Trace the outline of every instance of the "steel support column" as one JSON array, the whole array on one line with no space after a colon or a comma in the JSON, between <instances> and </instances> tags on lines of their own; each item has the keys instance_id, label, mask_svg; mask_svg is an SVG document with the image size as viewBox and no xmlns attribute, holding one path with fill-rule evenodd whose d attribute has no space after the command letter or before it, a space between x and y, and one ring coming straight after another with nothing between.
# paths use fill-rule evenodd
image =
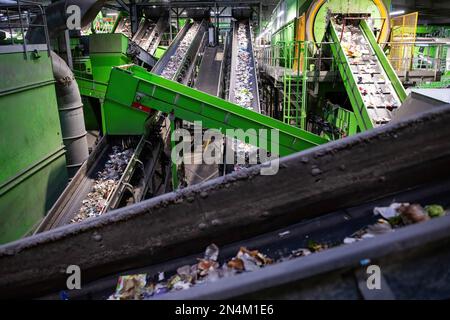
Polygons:
<instances>
[{"instance_id":1,"label":"steel support column","mask_svg":"<svg viewBox=\"0 0 450 320\"><path fill-rule=\"evenodd\" d=\"M139 22L138 20L138 16L137 7L135 1L136 0L130 0L129 9L130 7L130 16L131 28L132 36L134 36L137 31Z\"/></svg>"}]
</instances>

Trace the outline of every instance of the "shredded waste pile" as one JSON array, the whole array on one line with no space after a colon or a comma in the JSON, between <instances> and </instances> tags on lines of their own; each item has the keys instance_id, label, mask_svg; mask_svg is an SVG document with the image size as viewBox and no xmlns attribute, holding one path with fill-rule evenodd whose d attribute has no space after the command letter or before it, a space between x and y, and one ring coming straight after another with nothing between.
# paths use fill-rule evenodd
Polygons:
<instances>
[{"instance_id":1,"label":"shredded waste pile","mask_svg":"<svg viewBox=\"0 0 450 320\"><path fill-rule=\"evenodd\" d=\"M116 33L121 33L128 37L129 38L131 38L131 23L130 19L126 18L124 18L120 23L116 30Z\"/></svg>"},{"instance_id":2,"label":"shredded waste pile","mask_svg":"<svg viewBox=\"0 0 450 320\"><path fill-rule=\"evenodd\" d=\"M387 233L392 232L399 228L412 224L419 223L448 214L441 205L433 205L423 207L419 204L399 203L394 203L387 207L375 207L373 211L375 217L379 217L378 221L361 229L345 238L340 243L321 243L310 239L307 246L293 250L287 255L281 255L275 260L257 250L250 250L242 246L235 256L221 264L218 262L219 254L219 248L213 243L206 248L203 258L199 258L197 264L180 266L174 275L166 279L165 273L161 272L155 275L142 274L124 275L119 277L115 293L109 296L110 300L146 299L170 292L188 289L192 287L215 281L242 273L256 271L272 264L307 256L314 253L323 251L336 246L345 245L371 238ZM278 235L282 238L290 231L286 231Z\"/></svg>"},{"instance_id":3,"label":"shredded waste pile","mask_svg":"<svg viewBox=\"0 0 450 320\"><path fill-rule=\"evenodd\" d=\"M114 190L118 183L133 154L133 148L126 149L119 146L112 146L112 152L107 156L109 158L102 169L98 173L97 179L94 182L91 191L82 202L82 206L71 221L71 223L75 223L80 222L88 218L95 217L102 215L107 204L108 198Z\"/></svg>"},{"instance_id":4,"label":"shredded waste pile","mask_svg":"<svg viewBox=\"0 0 450 320\"><path fill-rule=\"evenodd\" d=\"M237 42L238 46L237 50L237 60L235 73L236 75L234 91L235 103L247 109L254 110L252 105L254 98L252 91L253 81L257 81L252 78L253 70L251 53L249 47L250 40L247 35L247 28L245 24L240 23L237 32ZM234 140L232 145L239 159L246 159L247 162L251 154L257 152L257 148L249 144L244 143L238 140ZM246 167L246 165L240 164L235 164L234 170L239 170Z\"/></svg>"},{"instance_id":5,"label":"shredded waste pile","mask_svg":"<svg viewBox=\"0 0 450 320\"><path fill-rule=\"evenodd\" d=\"M142 36L136 42L139 46L148 51L151 43L154 41L154 38L149 36L153 35L152 34L155 27L155 24L150 21L146 21L144 25L145 29L145 30Z\"/></svg>"},{"instance_id":6,"label":"shredded waste pile","mask_svg":"<svg viewBox=\"0 0 450 320\"><path fill-rule=\"evenodd\" d=\"M251 53L249 49L249 44L250 40L247 35L247 30L246 25L241 23L238 28L237 33L237 40L238 46L236 70L235 88L234 89L235 102L239 105L245 108L253 110L252 104L254 97L252 93L252 88L254 79L251 78L253 73L252 60Z\"/></svg>"},{"instance_id":7,"label":"shredded waste pile","mask_svg":"<svg viewBox=\"0 0 450 320\"><path fill-rule=\"evenodd\" d=\"M346 25L342 34L343 25L335 25L338 37L342 36L341 44L350 64L351 69L354 76L370 117L375 126L384 124L390 121L392 117L392 111L399 107L401 103L391 83L384 73L379 62L359 27L352 25Z\"/></svg>"},{"instance_id":8,"label":"shredded waste pile","mask_svg":"<svg viewBox=\"0 0 450 320\"><path fill-rule=\"evenodd\" d=\"M188 50L190 45L194 39L196 34L200 27L200 23L194 23L189 29L179 44L174 54L170 58L161 75L163 77L169 79L173 79L177 70L178 70Z\"/></svg>"}]
</instances>

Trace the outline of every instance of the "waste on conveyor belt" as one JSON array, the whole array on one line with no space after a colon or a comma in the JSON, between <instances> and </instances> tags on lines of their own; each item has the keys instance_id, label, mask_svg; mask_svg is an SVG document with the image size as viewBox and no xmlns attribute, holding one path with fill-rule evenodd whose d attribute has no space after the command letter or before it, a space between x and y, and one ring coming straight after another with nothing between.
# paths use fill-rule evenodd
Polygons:
<instances>
[{"instance_id":1,"label":"waste on conveyor belt","mask_svg":"<svg viewBox=\"0 0 450 320\"><path fill-rule=\"evenodd\" d=\"M154 40L154 37L150 37L152 34L154 27L155 29L155 24L150 21L146 21L144 24L145 30L143 34L140 38L136 40L136 43L145 50L149 50L149 48L151 44Z\"/></svg>"},{"instance_id":2,"label":"waste on conveyor belt","mask_svg":"<svg viewBox=\"0 0 450 320\"><path fill-rule=\"evenodd\" d=\"M240 22L237 32L237 36L238 50L237 54L236 75L234 92L235 98L235 102L239 105L248 109L252 109L252 102L254 98L252 91L253 82L251 82L256 80L251 78L252 73L253 75L252 59L250 51L248 46L250 39L248 39L246 25L241 23Z\"/></svg>"},{"instance_id":3,"label":"waste on conveyor belt","mask_svg":"<svg viewBox=\"0 0 450 320\"><path fill-rule=\"evenodd\" d=\"M399 203L394 203L387 207L375 207L373 211L374 215L379 218L376 223L369 225L346 237L339 243L323 243L312 240L309 241L307 247L303 247L293 250L287 255L282 255L275 260L262 252L241 247L235 256L221 264L218 262L219 256L219 248L213 243L206 248L203 258L198 258L198 264L180 266L172 276L167 278L164 272L160 272L154 276L146 274L124 275L119 277L115 292L107 298L111 300L146 299L173 291L183 290L210 282L242 273L255 271L272 264L303 257L341 245L345 245L371 238L390 232L395 232L395 229L411 224L419 223L449 214L442 206L435 204L423 207L419 204ZM279 234L279 237L284 237L289 234L289 230Z\"/></svg>"},{"instance_id":4,"label":"waste on conveyor belt","mask_svg":"<svg viewBox=\"0 0 450 320\"><path fill-rule=\"evenodd\" d=\"M131 22L128 18L124 18L122 22L121 22L116 30L116 33L121 33L128 37L129 38L131 38Z\"/></svg>"},{"instance_id":5,"label":"waste on conveyor belt","mask_svg":"<svg viewBox=\"0 0 450 320\"><path fill-rule=\"evenodd\" d=\"M108 198L114 190L118 183L133 154L133 149L127 149L117 146L112 146L112 152L108 155L108 159L102 170L98 172L97 178L94 182L91 192L89 192L86 198L82 202L82 206L71 221L71 223L80 222L88 218L99 216L104 213Z\"/></svg>"},{"instance_id":6,"label":"waste on conveyor belt","mask_svg":"<svg viewBox=\"0 0 450 320\"><path fill-rule=\"evenodd\" d=\"M390 121L392 117L392 111L401 106L399 100L395 93L392 85L385 75L379 63L368 42L358 27L353 25L346 25L342 33L343 26L338 24L336 30L339 37L342 35L341 45L346 55L353 73L356 79L357 85L370 116L375 126L381 125Z\"/></svg>"},{"instance_id":7,"label":"waste on conveyor belt","mask_svg":"<svg viewBox=\"0 0 450 320\"><path fill-rule=\"evenodd\" d=\"M179 44L174 54L170 57L169 61L161 74L161 76L168 79L172 79L179 68L188 50L190 45L194 39L199 29L200 25L197 21L189 29L186 33L182 40Z\"/></svg>"},{"instance_id":8,"label":"waste on conveyor belt","mask_svg":"<svg viewBox=\"0 0 450 320\"><path fill-rule=\"evenodd\" d=\"M257 81L255 79L251 79L251 75L253 74L252 59L250 51L248 46L250 39L248 39L246 25L240 22L237 32L237 41L238 47L237 52L236 75L234 91L235 103L247 109L253 110L252 103L254 98L252 91L253 81ZM236 152L239 158L243 159L247 159L250 153L256 152L257 148L249 144L244 143L240 141L234 140L233 144L233 148ZM239 164L235 164L234 169L239 170L245 167L245 165Z\"/></svg>"}]
</instances>

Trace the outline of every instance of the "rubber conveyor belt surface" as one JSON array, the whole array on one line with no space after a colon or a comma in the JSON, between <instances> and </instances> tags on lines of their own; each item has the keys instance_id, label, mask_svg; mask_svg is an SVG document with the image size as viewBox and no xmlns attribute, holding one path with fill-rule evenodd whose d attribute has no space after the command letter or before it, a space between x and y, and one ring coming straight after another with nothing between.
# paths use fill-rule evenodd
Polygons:
<instances>
[{"instance_id":1,"label":"rubber conveyor belt surface","mask_svg":"<svg viewBox=\"0 0 450 320\"><path fill-rule=\"evenodd\" d=\"M223 52L217 47L207 47L204 52L203 58L200 66L199 73L195 86L195 88L206 93L216 96L218 95L219 88L220 72L222 64L223 56Z\"/></svg>"}]
</instances>

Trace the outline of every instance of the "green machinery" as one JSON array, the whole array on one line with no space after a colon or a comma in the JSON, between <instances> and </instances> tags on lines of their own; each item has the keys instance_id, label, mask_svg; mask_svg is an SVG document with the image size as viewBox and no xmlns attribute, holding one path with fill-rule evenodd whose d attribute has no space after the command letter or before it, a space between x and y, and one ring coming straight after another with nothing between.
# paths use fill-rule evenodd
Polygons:
<instances>
[{"instance_id":1,"label":"green machinery","mask_svg":"<svg viewBox=\"0 0 450 320\"><path fill-rule=\"evenodd\" d=\"M275 128L279 133L279 155L284 156L325 143L327 140L308 132L250 110L241 107L232 103L216 97L196 90L154 74L150 73L138 66L131 66L126 68L113 68L105 100L102 109L103 129L106 134L116 135L137 134L143 134L143 124L152 110L159 111L169 114L173 114L176 118L192 122L201 120L203 127L220 130L224 135L227 129L266 129L270 131L265 139L250 139L249 142L258 141L256 147L262 146L272 151L272 144L270 130ZM234 138L246 140L237 131Z\"/></svg>"},{"instance_id":2,"label":"green machinery","mask_svg":"<svg viewBox=\"0 0 450 320\"><path fill-rule=\"evenodd\" d=\"M315 76L315 69L322 67L316 62L323 57L324 52L331 51L332 61L327 70L336 70L341 76L350 104L343 108L335 105L330 109L328 104L322 102L319 107L322 119L336 127L341 133L337 135L323 131L321 135L327 138L344 136L367 130L386 123L390 120L392 110L400 106L406 97L405 90L378 43L387 42L390 34L389 1L378 0L374 1L364 0L350 1L326 0L282 0L278 4L266 29L271 35L271 54L268 63L282 70L282 83L283 121L311 131L308 117L312 116L307 105L308 97L307 91L315 90L308 83L316 81L315 77L319 78L319 71ZM357 75L359 71L351 65L341 42L342 35L329 25L330 16L339 15L347 19L347 22L356 21L351 19L361 19L361 23L358 27L358 31L368 43L368 49L373 57L374 63L386 80L387 91L377 90L381 100L391 91L396 100L393 107L384 105L375 106L367 102L358 85L360 81ZM327 91L330 86L325 83L321 83L320 87ZM363 18L370 20L370 27ZM376 37L372 30L377 30Z\"/></svg>"},{"instance_id":3,"label":"green machinery","mask_svg":"<svg viewBox=\"0 0 450 320\"><path fill-rule=\"evenodd\" d=\"M0 105L1 109L0 124L0 162L1 166L0 179L0 244L20 238L32 231L50 208L64 188L68 179L64 146L62 140L51 59L45 45L28 46L25 54L21 45L0 47L0 70L2 70L2 80L0 84Z\"/></svg>"}]
</instances>

